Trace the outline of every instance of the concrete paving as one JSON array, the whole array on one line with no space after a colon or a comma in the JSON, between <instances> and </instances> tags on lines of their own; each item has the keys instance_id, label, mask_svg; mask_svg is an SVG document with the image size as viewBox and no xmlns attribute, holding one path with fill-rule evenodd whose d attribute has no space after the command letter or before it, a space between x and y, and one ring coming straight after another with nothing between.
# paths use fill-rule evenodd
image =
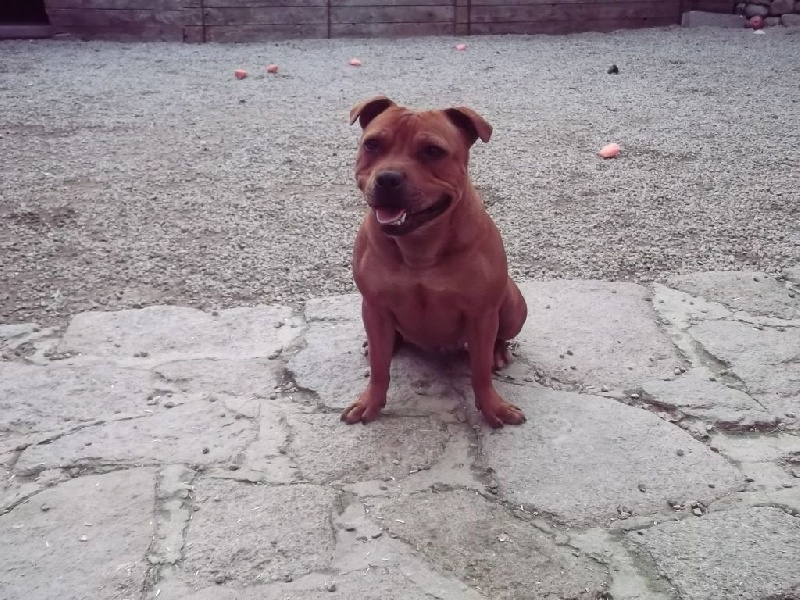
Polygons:
<instances>
[{"instance_id":1,"label":"concrete paving","mask_svg":"<svg viewBox=\"0 0 800 600\"><path fill-rule=\"evenodd\" d=\"M345 426L338 413L363 388L367 366L357 295L310 299L302 315L280 306L245 307L210 313L170 306L77 314L63 331L29 324L0 327L0 598L35 600L102 598L125 600L459 599L769 600L800 597L800 285L797 268L778 278L761 273L698 273L651 286L595 281L523 282L532 315L514 347L515 363L496 378L500 393L526 410L528 423L495 431L485 427L473 406L465 356L428 355L403 348L395 359L389 401L382 419L367 426Z\"/></svg>"}]
</instances>

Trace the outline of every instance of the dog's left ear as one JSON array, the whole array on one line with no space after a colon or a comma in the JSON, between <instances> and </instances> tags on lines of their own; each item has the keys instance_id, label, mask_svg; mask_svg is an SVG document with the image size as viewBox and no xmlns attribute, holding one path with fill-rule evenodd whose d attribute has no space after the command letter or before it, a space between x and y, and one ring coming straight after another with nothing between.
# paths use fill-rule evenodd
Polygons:
<instances>
[{"instance_id":1,"label":"dog's left ear","mask_svg":"<svg viewBox=\"0 0 800 600\"><path fill-rule=\"evenodd\" d=\"M462 107L448 108L444 111L447 117L457 126L468 135L469 143L470 147L480 138L485 144L490 140L493 130L491 125L482 117L470 108Z\"/></svg>"},{"instance_id":2,"label":"dog's left ear","mask_svg":"<svg viewBox=\"0 0 800 600\"><path fill-rule=\"evenodd\" d=\"M350 125L354 124L358 119L362 129L366 128L373 119L390 107L395 105L394 101L385 96L377 96L358 104L351 109L350 114Z\"/></svg>"}]
</instances>

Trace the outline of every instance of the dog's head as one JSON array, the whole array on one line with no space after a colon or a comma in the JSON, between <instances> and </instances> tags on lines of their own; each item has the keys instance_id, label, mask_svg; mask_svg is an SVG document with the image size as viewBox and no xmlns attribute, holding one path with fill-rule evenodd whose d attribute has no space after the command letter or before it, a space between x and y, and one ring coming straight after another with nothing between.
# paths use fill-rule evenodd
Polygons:
<instances>
[{"instance_id":1,"label":"dog's head","mask_svg":"<svg viewBox=\"0 0 800 600\"><path fill-rule=\"evenodd\" d=\"M467 168L470 148L478 138L487 143L492 135L492 126L473 110L464 107L418 112L398 106L387 97L379 96L355 106L350 113L351 125L358 120L363 130L356 165L356 180L382 231L389 235L399 236L408 234L435 220L459 202L468 182Z\"/></svg>"}]
</instances>

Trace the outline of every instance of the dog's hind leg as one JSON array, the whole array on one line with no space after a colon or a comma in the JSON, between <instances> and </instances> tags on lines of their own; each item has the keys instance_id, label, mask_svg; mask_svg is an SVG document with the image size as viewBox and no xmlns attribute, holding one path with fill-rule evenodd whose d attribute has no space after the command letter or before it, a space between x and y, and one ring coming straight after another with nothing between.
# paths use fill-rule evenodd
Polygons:
<instances>
[{"instance_id":1,"label":"dog's hind leg","mask_svg":"<svg viewBox=\"0 0 800 600\"><path fill-rule=\"evenodd\" d=\"M493 370L499 370L511 363L511 355L507 343L519 334L527 318L527 305L525 300L515 283L508 277L507 286L503 301L499 310L499 323L497 337L494 347L494 353Z\"/></svg>"}]
</instances>

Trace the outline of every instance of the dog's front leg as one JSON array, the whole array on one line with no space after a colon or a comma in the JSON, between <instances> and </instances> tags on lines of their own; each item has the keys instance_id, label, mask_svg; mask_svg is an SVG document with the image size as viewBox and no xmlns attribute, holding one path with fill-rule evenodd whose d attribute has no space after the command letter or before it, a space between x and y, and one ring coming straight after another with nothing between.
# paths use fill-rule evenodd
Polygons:
<instances>
[{"instance_id":1,"label":"dog's front leg","mask_svg":"<svg viewBox=\"0 0 800 600\"><path fill-rule=\"evenodd\" d=\"M366 389L353 404L343 411L341 419L350 425L360 421L365 423L376 419L385 405L387 393L390 381L390 367L396 339L396 329L394 319L391 314L370 304L366 300L362 300L362 318L366 332L369 351L368 355L370 367L369 381Z\"/></svg>"},{"instance_id":2,"label":"dog's front leg","mask_svg":"<svg viewBox=\"0 0 800 600\"><path fill-rule=\"evenodd\" d=\"M522 410L502 399L493 387L492 374L495 361L495 346L499 325L499 316L498 311L490 310L469 320L467 338L470 360L472 385L475 396L476 407L481 411L488 424L493 427L501 427L505 424L517 425L522 423L526 420Z\"/></svg>"}]
</instances>

